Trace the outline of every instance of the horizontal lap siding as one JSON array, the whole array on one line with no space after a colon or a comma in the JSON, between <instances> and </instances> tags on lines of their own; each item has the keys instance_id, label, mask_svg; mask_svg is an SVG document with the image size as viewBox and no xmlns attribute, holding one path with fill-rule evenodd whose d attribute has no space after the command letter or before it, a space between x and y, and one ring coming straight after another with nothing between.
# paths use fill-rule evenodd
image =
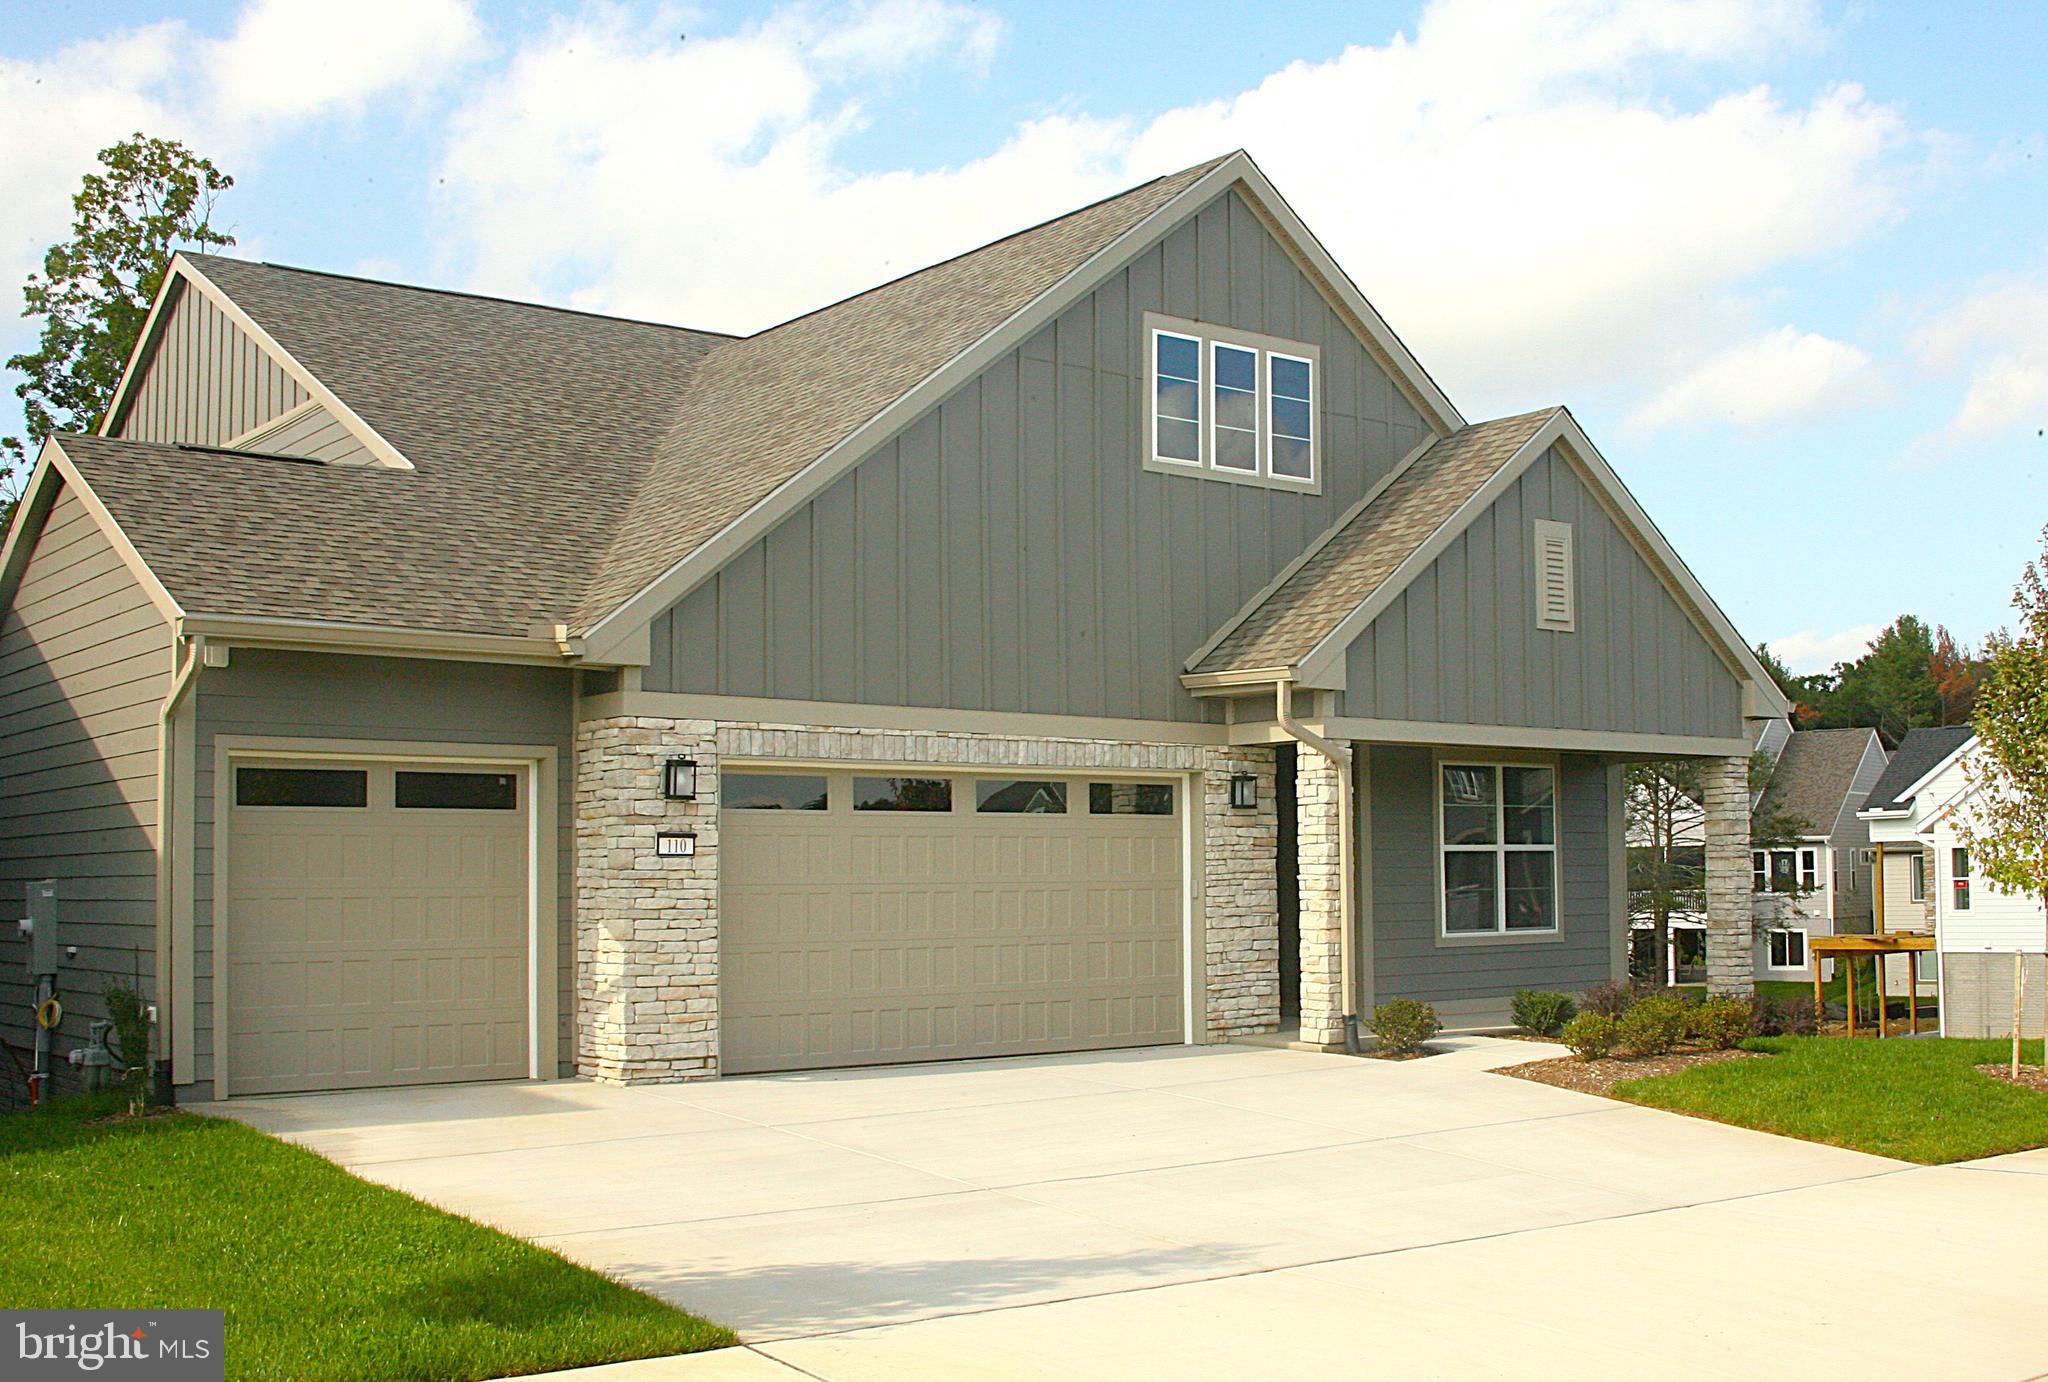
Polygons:
<instances>
[{"instance_id":1,"label":"horizontal lap siding","mask_svg":"<svg viewBox=\"0 0 2048 1382\"><path fill-rule=\"evenodd\" d=\"M26 947L13 924L24 914L27 884L50 877L60 884L60 943L79 947L59 976L66 1009L58 1050L85 1041L90 1020L102 1016L104 984L119 978L155 998L155 850L159 708L170 678L170 627L82 505L67 491L54 502L0 630L0 1033L19 1045L31 1041Z\"/></svg>"},{"instance_id":2,"label":"horizontal lap siding","mask_svg":"<svg viewBox=\"0 0 2048 1382\"><path fill-rule=\"evenodd\" d=\"M210 1076L215 1037L211 998L213 973L213 850L215 813L214 740L222 735L552 746L557 750L557 823L559 1050L564 1072L572 1068L574 827L571 674L561 670L472 663L278 652L236 648L228 668L203 670L198 678L195 831L195 947L198 1069Z\"/></svg>"},{"instance_id":3,"label":"horizontal lap siding","mask_svg":"<svg viewBox=\"0 0 2048 1382\"><path fill-rule=\"evenodd\" d=\"M1519 989L1548 989L1576 993L1611 977L1613 930L1619 924L1610 890L1610 807L1606 764L1597 758L1568 754L1559 761L1559 866L1561 883L1561 940L1484 942L1450 946L1437 944L1437 851L1434 797L1435 759L1429 749L1383 746L1369 749L1369 810L1370 980L1375 1003L1401 997L1447 1005L1496 1005L1504 1015L1507 998Z\"/></svg>"},{"instance_id":4,"label":"horizontal lap siding","mask_svg":"<svg viewBox=\"0 0 2048 1382\"><path fill-rule=\"evenodd\" d=\"M1553 447L1484 512L1359 635L1349 648L1341 713L1351 717L1654 734L1731 736L1743 734L1739 682L1571 466ZM1575 632L1554 632L1537 628L1532 540L1537 518L1568 522L1573 531L1576 607Z\"/></svg>"},{"instance_id":5,"label":"horizontal lap siding","mask_svg":"<svg viewBox=\"0 0 2048 1382\"><path fill-rule=\"evenodd\" d=\"M374 458L353 432L339 419L323 407L315 407L248 439L243 445L246 449L282 455L304 457L332 464L370 464Z\"/></svg>"},{"instance_id":6,"label":"horizontal lap siding","mask_svg":"<svg viewBox=\"0 0 2048 1382\"><path fill-rule=\"evenodd\" d=\"M1421 418L1241 199L1233 193L1209 206L855 468L654 622L647 689L969 709L1192 720L1217 717L1221 709L1188 696L1178 681L1184 659L1424 436ZM1144 471L1146 311L1305 341L1321 348L1323 494L1312 496Z\"/></svg>"},{"instance_id":7,"label":"horizontal lap siding","mask_svg":"<svg viewBox=\"0 0 2048 1382\"><path fill-rule=\"evenodd\" d=\"M137 441L221 445L301 404L308 396L296 379L200 292L183 288L163 321L159 342L143 376L137 381L116 435Z\"/></svg>"}]
</instances>

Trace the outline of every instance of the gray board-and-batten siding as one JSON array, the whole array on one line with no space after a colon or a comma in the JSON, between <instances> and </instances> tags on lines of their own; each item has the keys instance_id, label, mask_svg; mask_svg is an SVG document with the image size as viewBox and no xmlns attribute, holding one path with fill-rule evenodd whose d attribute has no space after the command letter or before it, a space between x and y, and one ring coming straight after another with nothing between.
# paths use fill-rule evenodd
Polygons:
<instances>
[{"instance_id":1,"label":"gray board-and-batten siding","mask_svg":"<svg viewBox=\"0 0 2048 1382\"><path fill-rule=\"evenodd\" d=\"M1247 204L1233 193L1216 200L841 478L654 621L646 689L821 701L1190 721L1221 719L1221 707L1189 696L1179 681L1183 660L1427 434L1419 415ZM1321 494L1262 488L1142 469L1147 311L1310 343L1321 350Z\"/></svg>"}]
</instances>

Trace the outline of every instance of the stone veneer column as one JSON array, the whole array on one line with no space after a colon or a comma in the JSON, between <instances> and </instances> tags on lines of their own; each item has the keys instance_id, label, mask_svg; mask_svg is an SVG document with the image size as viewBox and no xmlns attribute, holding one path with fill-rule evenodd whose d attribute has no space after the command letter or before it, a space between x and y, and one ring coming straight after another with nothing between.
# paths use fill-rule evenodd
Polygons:
<instances>
[{"instance_id":1,"label":"stone veneer column","mask_svg":"<svg viewBox=\"0 0 2048 1382\"><path fill-rule=\"evenodd\" d=\"M1715 995L1745 996L1754 992L1754 972L1749 767L1746 756L1708 760L1704 765L1708 993Z\"/></svg>"},{"instance_id":2,"label":"stone veneer column","mask_svg":"<svg viewBox=\"0 0 2048 1382\"><path fill-rule=\"evenodd\" d=\"M1342 766L1305 745L1296 752L1296 790L1300 960L1300 1040L1310 1043L1332 1045L1344 1042L1341 957L1341 861L1339 807Z\"/></svg>"},{"instance_id":3,"label":"stone veneer column","mask_svg":"<svg viewBox=\"0 0 2048 1382\"><path fill-rule=\"evenodd\" d=\"M1203 822L1207 1008L1207 1033L1210 1039L1275 1032L1279 1023L1278 832L1274 750L1269 747L1208 748L1203 755ZM1255 810L1235 810L1229 805L1230 778L1248 772L1257 778L1258 805Z\"/></svg>"},{"instance_id":4,"label":"stone veneer column","mask_svg":"<svg viewBox=\"0 0 2048 1382\"><path fill-rule=\"evenodd\" d=\"M576 769L577 897L576 923L577 1063L580 1074L610 1083L707 1077L717 1074L717 971L718 763L713 722L644 717L584 721L578 728ZM671 802L663 796L662 772L671 757L691 757L699 763L696 800ZM663 830L691 831L697 836L693 858L658 858L655 835Z\"/></svg>"}]
</instances>

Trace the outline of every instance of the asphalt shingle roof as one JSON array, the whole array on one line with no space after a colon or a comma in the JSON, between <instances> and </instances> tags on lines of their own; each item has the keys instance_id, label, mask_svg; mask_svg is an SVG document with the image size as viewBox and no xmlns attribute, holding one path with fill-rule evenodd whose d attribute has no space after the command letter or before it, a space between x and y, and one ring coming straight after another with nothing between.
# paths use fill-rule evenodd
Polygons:
<instances>
[{"instance_id":1,"label":"asphalt shingle roof","mask_svg":"<svg viewBox=\"0 0 2048 1382\"><path fill-rule=\"evenodd\" d=\"M1752 816L1759 821L1781 814L1808 823L1813 834L1829 835L1846 804L1861 807L1849 800L1856 772L1876 733L1872 729L1851 729L1797 731L1789 737L1768 785Z\"/></svg>"},{"instance_id":2,"label":"asphalt shingle roof","mask_svg":"<svg viewBox=\"0 0 2048 1382\"><path fill-rule=\"evenodd\" d=\"M423 630L525 636L537 622L586 630L882 410L1216 167L1221 158L1141 186L747 338L203 255L190 262L415 466L414 471L341 469L70 435L58 439L175 597L191 613L305 618Z\"/></svg>"},{"instance_id":3,"label":"asphalt shingle roof","mask_svg":"<svg viewBox=\"0 0 2048 1382\"><path fill-rule=\"evenodd\" d=\"M1975 732L1969 724L1943 727L1910 729L1901 741L1887 769L1880 777L1860 809L1870 810L1897 810L1908 806L1914 798L1900 795L1912 789L1918 781L1964 745Z\"/></svg>"},{"instance_id":4,"label":"asphalt shingle roof","mask_svg":"<svg viewBox=\"0 0 2048 1382\"><path fill-rule=\"evenodd\" d=\"M1369 598L1440 526L1485 485L1558 410L1551 408L1467 426L1434 444L1327 540L1306 562L1199 661L1193 672L1209 673L1293 666L1315 648L1349 613Z\"/></svg>"}]
</instances>

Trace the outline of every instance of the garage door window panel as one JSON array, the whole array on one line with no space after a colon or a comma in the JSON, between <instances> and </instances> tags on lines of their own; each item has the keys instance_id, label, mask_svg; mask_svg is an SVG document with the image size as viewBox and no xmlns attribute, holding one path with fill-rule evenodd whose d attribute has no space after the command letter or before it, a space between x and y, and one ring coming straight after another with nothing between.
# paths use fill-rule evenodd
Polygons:
<instances>
[{"instance_id":1,"label":"garage door window panel","mask_svg":"<svg viewBox=\"0 0 2048 1382\"><path fill-rule=\"evenodd\" d=\"M395 774L394 801L397 808L411 810L473 810L512 811L518 808L517 774L508 772L415 771L400 770Z\"/></svg>"},{"instance_id":2,"label":"garage door window panel","mask_svg":"<svg viewBox=\"0 0 2048 1382\"><path fill-rule=\"evenodd\" d=\"M980 779L975 784L977 813L986 814L1035 815L1064 815L1068 810L1068 787L1063 781L1032 779Z\"/></svg>"},{"instance_id":3,"label":"garage door window panel","mask_svg":"<svg viewBox=\"0 0 2048 1382\"><path fill-rule=\"evenodd\" d=\"M721 785L722 804L725 809L776 811L825 811L828 804L827 778L823 775L740 772L727 772Z\"/></svg>"},{"instance_id":4,"label":"garage door window panel","mask_svg":"<svg viewBox=\"0 0 2048 1382\"><path fill-rule=\"evenodd\" d=\"M855 777L854 782L854 810L947 813L952 810L952 781L943 778L886 777Z\"/></svg>"},{"instance_id":5,"label":"garage door window panel","mask_svg":"<svg viewBox=\"0 0 2048 1382\"><path fill-rule=\"evenodd\" d=\"M1091 782L1089 786L1089 812L1094 815L1126 815L1171 816L1174 809L1174 790L1172 784L1133 782Z\"/></svg>"},{"instance_id":6,"label":"garage door window panel","mask_svg":"<svg viewBox=\"0 0 2048 1382\"><path fill-rule=\"evenodd\" d=\"M236 806L245 807L339 808L344 809L366 808L368 800L367 771L353 769L244 767L236 769Z\"/></svg>"}]
</instances>

